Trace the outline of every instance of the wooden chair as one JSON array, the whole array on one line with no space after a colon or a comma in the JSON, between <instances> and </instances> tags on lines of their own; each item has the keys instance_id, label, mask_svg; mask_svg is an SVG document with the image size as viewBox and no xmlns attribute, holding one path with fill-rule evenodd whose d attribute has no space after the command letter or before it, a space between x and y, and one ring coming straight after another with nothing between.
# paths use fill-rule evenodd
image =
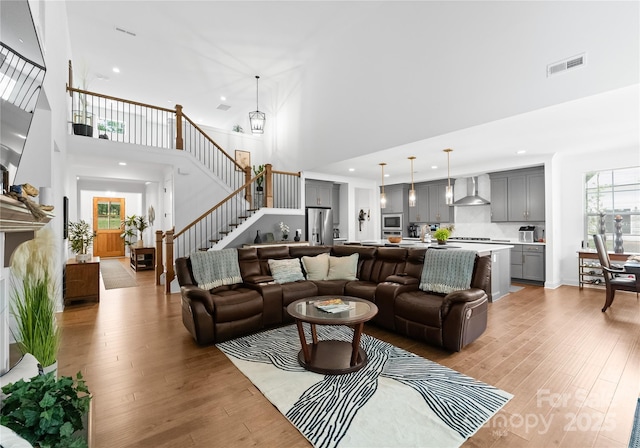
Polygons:
<instances>
[{"instance_id":1,"label":"wooden chair","mask_svg":"<svg viewBox=\"0 0 640 448\"><path fill-rule=\"evenodd\" d=\"M602 235L594 234L593 236L600 263L606 286L606 300L601 312L605 312L607 308L611 306L615 295L615 291L618 290L640 293L640 279L636 277L631 277L623 269L612 267L610 261ZM623 274L626 276L619 276Z\"/></svg>"}]
</instances>

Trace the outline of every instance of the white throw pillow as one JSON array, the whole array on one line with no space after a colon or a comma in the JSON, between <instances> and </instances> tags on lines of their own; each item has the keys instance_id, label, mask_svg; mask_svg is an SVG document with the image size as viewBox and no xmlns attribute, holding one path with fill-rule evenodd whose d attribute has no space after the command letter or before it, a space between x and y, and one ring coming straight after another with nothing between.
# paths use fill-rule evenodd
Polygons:
<instances>
[{"instance_id":1,"label":"white throw pillow","mask_svg":"<svg viewBox=\"0 0 640 448\"><path fill-rule=\"evenodd\" d=\"M268 264L273 278L275 282L280 284L292 282L305 279L301 269L299 258L294 258L292 259L283 259L279 260L269 259Z\"/></svg>"},{"instance_id":2,"label":"white throw pillow","mask_svg":"<svg viewBox=\"0 0 640 448\"><path fill-rule=\"evenodd\" d=\"M329 269L327 277L327 280L358 280L356 276L357 273L359 253L355 253L345 257L335 257L331 256L329 259Z\"/></svg>"},{"instance_id":3,"label":"white throw pillow","mask_svg":"<svg viewBox=\"0 0 640 448\"><path fill-rule=\"evenodd\" d=\"M32 448L32 445L9 428L4 426L0 425L0 442L2 442L2 447L7 448Z\"/></svg>"},{"instance_id":4,"label":"white throw pillow","mask_svg":"<svg viewBox=\"0 0 640 448\"><path fill-rule=\"evenodd\" d=\"M313 257L309 256L304 256L301 258L304 269L307 274L307 280L314 280L318 281L327 279L329 268L329 253L323 253Z\"/></svg>"}]
</instances>

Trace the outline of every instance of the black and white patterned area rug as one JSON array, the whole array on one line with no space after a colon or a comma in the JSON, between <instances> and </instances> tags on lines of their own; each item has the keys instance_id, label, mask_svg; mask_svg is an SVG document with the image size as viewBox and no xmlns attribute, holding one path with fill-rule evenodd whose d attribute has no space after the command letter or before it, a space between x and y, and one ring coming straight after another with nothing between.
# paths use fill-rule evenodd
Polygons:
<instances>
[{"instance_id":1,"label":"black and white patterned area rug","mask_svg":"<svg viewBox=\"0 0 640 448\"><path fill-rule=\"evenodd\" d=\"M216 344L263 394L316 447L458 447L471 436L511 399L511 394L367 335L363 333L361 343L368 356L368 364L359 371L342 375L323 375L307 371L298 364L297 355L300 350L300 342L295 324ZM342 326L317 326L319 339L351 340L353 332L350 328Z\"/></svg>"}]
</instances>

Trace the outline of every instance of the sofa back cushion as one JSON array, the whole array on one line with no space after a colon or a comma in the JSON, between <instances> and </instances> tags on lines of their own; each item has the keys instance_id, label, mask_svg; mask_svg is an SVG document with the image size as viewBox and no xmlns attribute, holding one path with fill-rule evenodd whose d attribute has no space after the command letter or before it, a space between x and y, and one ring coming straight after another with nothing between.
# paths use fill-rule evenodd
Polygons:
<instances>
[{"instance_id":1,"label":"sofa back cushion","mask_svg":"<svg viewBox=\"0 0 640 448\"><path fill-rule=\"evenodd\" d=\"M304 256L308 256L312 257L324 253L330 253L332 247L328 246L309 246L293 245L289 247L289 253L291 257L295 257L300 258Z\"/></svg>"},{"instance_id":2,"label":"sofa back cushion","mask_svg":"<svg viewBox=\"0 0 640 448\"><path fill-rule=\"evenodd\" d=\"M288 247L284 246L268 246L257 248L257 254L260 264L261 275L271 275L271 272L269 268L268 261L270 259L286 259L290 258Z\"/></svg>"},{"instance_id":3,"label":"sofa back cushion","mask_svg":"<svg viewBox=\"0 0 640 448\"><path fill-rule=\"evenodd\" d=\"M329 256L329 270L326 279L329 280L358 280L357 274L358 272L358 265L359 253L354 253L348 256L337 257Z\"/></svg>"},{"instance_id":4,"label":"sofa back cushion","mask_svg":"<svg viewBox=\"0 0 640 448\"><path fill-rule=\"evenodd\" d=\"M329 270L329 253L322 253L315 256L302 256L301 259L302 264L305 271L307 280L318 281L326 280Z\"/></svg>"},{"instance_id":5,"label":"sofa back cushion","mask_svg":"<svg viewBox=\"0 0 640 448\"><path fill-rule=\"evenodd\" d=\"M374 247L349 245L339 245L331 247L331 255L338 256L348 256L357 253L358 255L358 268L356 277L360 279L367 272L371 271L376 254L378 248Z\"/></svg>"},{"instance_id":6,"label":"sofa back cushion","mask_svg":"<svg viewBox=\"0 0 640 448\"><path fill-rule=\"evenodd\" d=\"M304 276L302 272L299 259L295 258L291 259L282 259L278 260L272 259L267 260L273 278L276 283L289 283L301 280L304 280Z\"/></svg>"},{"instance_id":7,"label":"sofa back cushion","mask_svg":"<svg viewBox=\"0 0 640 448\"><path fill-rule=\"evenodd\" d=\"M387 277L404 271L405 263L407 254L407 250L403 248L394 248L382 247L377 250L376 255L369 269L363 269L360 273L359 280L368 281L374 283L382 283Z\"/></svg>"},{"instance_id":8,"label":"sofa back cushion","mask_svg":"<svg viewBox=\"0 0 640 448\"><path fill-rule=\"evenodd\" d=\"M254 276L263 275L261 271L256 248L239 248L238 251L238 260L241 272L243 279L249 278Z\"/></svg>"}]
</instances>

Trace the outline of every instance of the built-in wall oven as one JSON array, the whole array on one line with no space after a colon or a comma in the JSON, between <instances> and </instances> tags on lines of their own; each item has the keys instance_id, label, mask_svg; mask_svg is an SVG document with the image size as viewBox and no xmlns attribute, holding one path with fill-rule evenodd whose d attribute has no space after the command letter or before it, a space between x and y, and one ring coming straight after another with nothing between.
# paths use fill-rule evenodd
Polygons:
<instances>
[{"instance_id":1,"label":"built-in wall oven","mask_svg":"<svg viewBox=\"0 0 640 448\"><path fill-rule=\"evenodd\" d=\"M400 232L396 234L402 235L403 231L403 217L402 213L390 213L386 214L382 214L382 232Z\"/></svg>"}]
</instances>

